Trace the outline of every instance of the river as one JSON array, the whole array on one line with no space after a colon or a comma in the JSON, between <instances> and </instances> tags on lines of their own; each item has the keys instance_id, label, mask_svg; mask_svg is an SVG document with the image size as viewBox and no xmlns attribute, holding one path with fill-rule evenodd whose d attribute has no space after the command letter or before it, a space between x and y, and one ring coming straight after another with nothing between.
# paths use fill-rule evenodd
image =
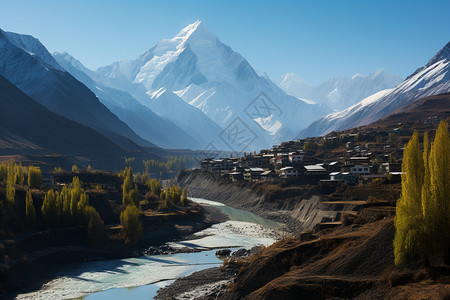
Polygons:
<instances>
[{"instance_id":1,"label":"river","mask_svg":"<svg viewBox=\"0 0 450 300\"><path fill-rule=\"evenodd\" d=\"M176 278L188 275L200 270L220 265L222 261L215 256L216 248L245 248L249 249L257 245L271 245L279 235L279 224L273 221L262 218L250 212L232 208L220 203L198 198L190 198L193 202L218 208L229 217L229 221L222 223L216 224L195 234L196 238L186 241L168 243L171 247L180 249L195 248L203 251L191 253L180 253L165 255L148 255L136 258L121 259L91 262L78 265L59 273L57 278L44 285L39 291L18 295L17 299L83 299L87 300L120 299L152 299L160 288L172 283Z\"/></svg>"}]
</instances>

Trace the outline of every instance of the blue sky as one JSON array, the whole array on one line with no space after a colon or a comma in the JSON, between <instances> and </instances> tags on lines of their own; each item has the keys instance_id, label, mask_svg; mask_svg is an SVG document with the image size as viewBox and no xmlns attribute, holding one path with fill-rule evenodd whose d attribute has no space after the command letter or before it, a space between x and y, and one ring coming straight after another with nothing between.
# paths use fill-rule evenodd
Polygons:
<instances>
[{"instance_id":1,"label":"blue sky","mask_svg":"<svg viewBox=\"0 0 450 300\"><path fill-rule=\"evenodd\" d=\"M83 0L71 1L49 0L0 0L0 28L6 31L30 34L38 38L51 52L65 50L74 56L91 69L122 59L133 59L163 38L170 38L188 24L199 19L225 43L248 59L255 69L267 72L271 78L276 78L287 72L294 72L315 85L333 76L345 75L351 76L357 73L367 74L383 67L390 72L405 77L424 64L450 40L450 1L402 1L367 0L351 1L254 1L250 0L232 1L153 1Z\"/></svg>"}]
</instances>

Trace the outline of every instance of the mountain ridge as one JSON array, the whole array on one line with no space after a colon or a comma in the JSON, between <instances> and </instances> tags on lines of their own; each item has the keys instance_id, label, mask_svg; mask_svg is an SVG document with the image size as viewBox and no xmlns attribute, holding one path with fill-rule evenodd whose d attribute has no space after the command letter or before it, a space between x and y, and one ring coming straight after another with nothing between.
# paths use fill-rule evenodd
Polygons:
<instances>
[{"instance_id":1,"label":"mountain ridge","mask_svg":"<svg viewBox=\"0 0 450 300\"><path fill-rule=\"evenodd\" d=\"M386 90L381 94L378 93L368 97L348 108L344 110L330 114L319 119L314 122L298 134L297 138L303 138L311 136L318 136L326 134L332 131L337 131L370 124L385 116L401 106L422 98L429 96L450 92L450 60L449 53L450 43L447 43L426 65L418 69L409 76L401 83L391 90Z\"/></svg>"}]
</instances>

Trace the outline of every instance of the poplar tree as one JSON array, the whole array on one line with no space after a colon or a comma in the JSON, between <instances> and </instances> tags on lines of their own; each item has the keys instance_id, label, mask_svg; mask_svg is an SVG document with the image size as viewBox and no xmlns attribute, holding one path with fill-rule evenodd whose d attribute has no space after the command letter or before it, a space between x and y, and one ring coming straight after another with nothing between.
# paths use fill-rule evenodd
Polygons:
<instances>
[{"instance_id":1,"label":"poplar tree","mask_svg":"<svg viewBox=\"0 0 450 300\"><path fill-rule=\"evenodd\" d=\"M187 187L184 187L183 192L182 190L181 200L181 204L184 206L186 206L188 198L187 200Z\"/></svg>"},{"instance_id":2,"label":"poplar tree","mask_svg":"<svg viewBox=\"0 0 450 300\"><path fill-rule=\"evenodd\" d=\"M22 164L21 163L18 165L14 164L14 171L15 183L19 185L23 185L24 181L24 176Z\"/></svg>"},{"instance_id":3,"label":"poplar tree","mask_svg":"<svg viewBox=\"0 0 450 300\"><path fill-rule=\"evenodd\" d=\"M128 205L125 210L121 212L120 216L120 220L122 227L122 231L124 239L126 244L136 244L142 232L143 228L142 222L139 220L139 216L143 213L140 209L133 205Z\"/></svg>"},{"instance_id":4,"label":"poplar tree","mask_svg":"<svg viewBox=\"0 0 450 300\"><path fill-rule=\"evenodd\" d=\"M14 205L15 199L15 178L14 165L12 161L8 162L7 171L6 199L11 205Z\"/></svg>"},{"instance_id":5,"label":"poplar tree","mask_svg":"<svg viewBox=\"0 0 450 300\"><path fill-rule=\"evenodd\" d=\"M29 223L31 227L33 227L35 223L35 209L31 192L28 188L26 195L26 216Z\"/></svg>"},{"instance_id":6,"label":"poplar tree","mask_svg":"<svg viewBox=\"0 0 450 300\"><path fill-rule=\"evenodd\" d=\"M450 176L450 140L447 128L447 123L442 119L436 132L435 139L432 145L429 157L430 181L430 192L431 196L429 200L432 213L430 220L429 220L431 229L430 231L432 243L433 254L443 254L447 264L450 264Z\"/></svg>"},{"instance_id":7,"label":"poplar tree","mask_svg":"<svg viewBox=\"0 0 450 300\"><path fill-rule=\"evenodd\" d=\"M450 139L448 133L446 121L441 121L436 133L434 142L430 145L427 134L425 134L423 142L423 153L420 149L417 132L415 132L404 150L402 169L402 192L401 197L397 202L395 223L396 231L394 241L394 252L396 265L423 259L426 265L429 265L429 257L433 255L440 255L444 257L446 263L450 264L450 206L450 160L449 156L450 150Z\"/></svg>"},{"instance_id":8,"label":"poplar tree","mask_svg":"<svg viewBox=\"0 0 450 300\"><path fill-rule=\"evenodd\" d=\"M405 147L403 155L402 172L402 191L400 199L397 202L395 223L396 231L394 241L394 247L395 263L400 264L419 259L424 257L424 243L423 239L424 235L424 225L422 198L422 190L424 175L424 171L423 154L420 148L419 142L418 133L414 132L413 136Z\"/></svg>"},{"instance_id":9,"label":"poplar tree","mask_svg":"<svg viewBox=\"0 0 450 300\"><path fill-rule=\"evenodd\" d=\"M42 175L41 171L39 167L35 167L32 166L28 167L28 186L31 188L39 188L42 184Z\"/></svg>"},{"instance_id":10,"label":"poplar tree","mask_svg":"<svg viewBox=\"0 0 450 300\"><path fill-rule=\"evenodd\" d=\"M51 189L50 189L45 196L41 209L41 210L44 220L50 228L54 228L58 226L58 211L55 192Z\"/></svg>"}]
</instances>

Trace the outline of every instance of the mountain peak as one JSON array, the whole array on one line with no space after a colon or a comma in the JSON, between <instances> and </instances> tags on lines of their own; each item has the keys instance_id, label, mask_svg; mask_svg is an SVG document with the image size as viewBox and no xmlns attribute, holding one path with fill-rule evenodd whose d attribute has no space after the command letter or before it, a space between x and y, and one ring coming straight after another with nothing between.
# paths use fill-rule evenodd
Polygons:
<instances>
[{"instance_id":1,"label":"mountain peak","mask_svg":"<svg viewBox=\"0 0 450 300\"><path fill-rule=\"evenodd\" d=\"M446 60L450 60L450 42L448 42L442 49L438 51L436 55L427 63L426 67L427 67L439 61L446 59Z\"/></svg>"},{"instance_id":2,"label":"mountain peak","mask_svg":"<svg viewBox=\"0 0 450 300\"><path fill-rule=\"evenodd\" d=\"M201 20L197 20L197 21L191 24L190 24L181 30L171 41L175 41L179 42L184 45L185 44L189 41L196 37L203 40L206 39L216 39L216 36L214 35L206 28Z\"/></svg>"}]
</instances>

